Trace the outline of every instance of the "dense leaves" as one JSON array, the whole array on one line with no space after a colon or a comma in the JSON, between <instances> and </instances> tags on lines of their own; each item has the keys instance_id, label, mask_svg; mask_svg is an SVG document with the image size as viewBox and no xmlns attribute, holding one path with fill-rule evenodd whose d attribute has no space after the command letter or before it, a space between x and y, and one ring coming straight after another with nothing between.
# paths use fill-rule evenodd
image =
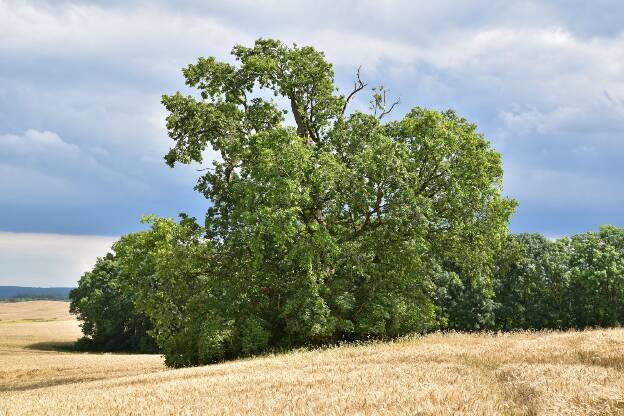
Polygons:
<instances>
[{"instance_id":1,"label":"dense leaves","mask_svg":"<svg viewBox=\"0 0 624 416\"><path fill-rule=\"evenodd\" d=\"M131 234L123 237L114 246L123 273L127 276L127 289L132 295L137 309L146 312L154 326L153 335L160 349L164 353L167 364L177 366L191 365L203 361L206 353L215 349L223 356L223 351L215 335L209 337L203 336L210 327L220 323L220 308L234 306L226 304L230 298L226 292L229 288L219 282L219 274L209 272L211 267L217 264L210 242L201 237L200 229L192 218L183 217L179 224L172 220L156 218L152 216L143 220L151 225L150 230ZM224 293L219 293L218 287L224 288ZM227 328L219 327L224 333Z\"/></svg>"},{"instance_id":2,"label":"dense leaves","mask_svg":"<svg viewBox=\"0 0 624 416\"><path fill-rule=\"evenodd\" d=\"M497 326L502 329L529 328L553 328L557 329L614 326L624 324L624 229L604 225L598 232L589 232L552 241L538 235L520 235L511 237L498 258L494 279L497 306L496 313Z\"/></svg>"},{"instance_id":3,"label":"dense leaves","mask_svg":"<svg viewBox=\"0 0 624 416\"><path fill-rule=\"evenodd\" d=\"M85 336L79 345L90 349L152 351L155 347L145 331L152 325L136 309L149 310L158 330L152 330L169 364L178 366L260 352L271 344L264 327L254 325L237 297L243 290L233 287L228 277L220 278L218 271L208 272L207 263L223 267L215 258L214 246L200 234L202 230L193 219L184 218L179 222L149 216L150 230L125 236L115 246L118 254L99 259L93 270L82 277L79 287L72 292L72 311L79 314ZM604 225L598 232L590 232L553 241L537 234L510 235L495 256L493 280L469 279L455 271L437 270L434 279L438 321L430 329L474 330L557 329L618 326L624 323L624 229Z\"/></svg>"},{"instance_id":4,"label":"dense leaves","mask_svg":"<svg viewBox=\"0 0 624 416\"><path fill-rule=\"evenodd\" d=\"M135 259L127 263L127 273L145 278L136 284L137 305L154 321L159 344L171 365L197 364L271 349L375 337L385 337L432 329L449 320L436 299L437 270L453 270L469 283L481 279L489 282L492 258L505 233L514 203L500 197L502 172L500 157L472 125L451 111L441 113L416 107L399 121L381 122L391 109L385 107L385 90L374 89L371 113L346 113L348 101L365 85L358 79L352 94L338 95L333 82L333 70L322 54L310 47L287 47L275 40L258 40L252 48L237 46L232 50L236 65L203 58L183 71L189 87L196 89L198 96L164 95L169 134L176 144L166 156L167 164L202 162L205 150L214 149L219 155L195 186L212 202L201 231L180 240L175 231L187 225L170 223L166 234L156 219L151 231L126 238L117 247L118 256Z\"/></svg>"},{"instance_id":5,"label":"dense leaves","mask_svg":"<svg viewBox=\"0 0 624 416\"><path fill-rule=\"evenodd\" d=\"M570 325L566 317L568 281L567 275L569 251L565 240L553 242L538 234L523 234L510 237L500 252L495 264L494 282L497 302L496 317L498 327L502 329L561 328Z\"/></svg>"},{"instance_id":6,"label":"dense leaves","mask_svg":"<svg viewBox=\"0 0 624 416\"><path fill-rule=\"evenodd\" d=\"M570 324L576 327L597 326L611 326L624 324L624 230L609 226L604 226L596 233L587 233L575 236L566 242L571 252L569 267L569 289L568 303L570 307Z\"/></svg>"},{"instance_id":7,"label":"dense leaves","mask_svg":"<svg viewBox=\"0 0 624 416\"><path fill-rule=\"evenodd\" d=\"M183 214L179 221L148 216L149 229L123 237L114 247L115 256L100 261L92 273L105 279L123 275L122 293L154 326L152 333L169 366L189 366L278 349L362 339L383 338L443 328L463 330L578 327L621 324L624 310L623 262L624 238L621 230L611 227L554 242L537 235L508 236L507 225L516 202L501 197L502 167L500 156L472 124L452 111L439 112L416 107L394 121L383 122L395 105L386 105L387 93L381 86L372 89L371 112L347 112L349 102L366 87L358 75L352 92L340 95L334 85L333 69L321 53L310 47L288 47L275 40L258 40L253 47L236 46L232 51L235 63L218 62L215 58L202 58L182 71L194 95L163 95L169 135L175 143L165 157L167 165L203 163L205 151L214 150L219 156L203 169L195 188L211 202L202 225ZM104 327L85 322L83 328L88 336ZM82 297L93 298L88 289Z\"/></svg>"},{"instance_id":8,"label":"dense leaves","mask_svg":"<svg viewBox=\"0 0 624 416\"><path fill-rule=\"evenodd\" d=\"M70 310L82 321L81 326L84 336L78 343L78 348L108 351L156 352L156 345L148 333L151 328L151 324L148 318L135 310L133 299L125 286L124 277L114 255L109 253L104 257L98 259L92 271L87 272L81 277L78 287L72 290L69 295L71 301Z\"/></svg>"}]
</instances>

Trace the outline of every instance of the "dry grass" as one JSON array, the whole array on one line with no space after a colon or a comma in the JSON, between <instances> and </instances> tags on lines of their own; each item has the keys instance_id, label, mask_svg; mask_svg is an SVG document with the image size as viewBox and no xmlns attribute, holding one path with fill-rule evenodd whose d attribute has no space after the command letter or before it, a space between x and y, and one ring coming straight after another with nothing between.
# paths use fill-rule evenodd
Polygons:
<instances>
[{"instance_id":1,"label":"dry grass","mask_svg":"<svg viewBox=\"0 0 624 416\"><path fill-rule=\"evenodd\" d=\"M43 300L39 301L17 302L0 303L0 323L5 323L9 321L36 320L40 321L63 320L69 320L73 317L69 314L68 303L61 301L48 301Z\"/></svg>"},{"instance_id":2,"label":"dry grass","mask_svg":"<svg viewBox=\"0 0 624 416\"><path fill-rule=\"evenodd\" d=\"M558 333L521 333L501 335L436 334L389 343L343 347L314 351L300 351L284 355L243 360L205 367L164 371L158 356L78 354L28 350L25 340L31 337L38 342L56 342L77 337L76 321L58 321L49 323L0 323L0 414L44 414L51 415L74 414L112 415L179 414L388 414L430 415L449 414L480 415L598 415L624 414L624 329ZM47 333L42 332L44 325L57 325Z\"/></svg>"},{"instance_id":3,"label":"dry grass","mask_svg":"<svg viewBox=\"0 0 624 416\"><path fill-rule=\"evenodd\" d=\"M5 409L5 404L14 393L21 392L34 392L49 387L153 372L165 369L160 357L155 355L88 354L84 353L66 353L54 351L55 348L69 345L81 336L78 323L68 311L69 304L65 302L49 301L31 301L33 302L0 303L0 381L0 415L22 413L15 409L10 411ZM32 414L41 413L43 409L32 409Z\"/></svg>"}]
</instances>

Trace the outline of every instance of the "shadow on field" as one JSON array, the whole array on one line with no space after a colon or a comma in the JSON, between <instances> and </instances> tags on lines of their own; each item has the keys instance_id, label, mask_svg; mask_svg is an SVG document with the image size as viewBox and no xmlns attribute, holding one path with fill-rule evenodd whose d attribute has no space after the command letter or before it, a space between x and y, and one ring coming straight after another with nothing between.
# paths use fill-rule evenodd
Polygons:
<instances>
[{"instance_id":1,"label":"shadow on field","mask_svg":"<svg viewBox=\"0 0 624 416\"><path fill-rule=\"evenodd\" d=\"M20 385L14 386L4 386L0 385L0 393L7 392L11 392L28 391L42 388L58 386L67 384L78 383L93 381L99 380L105 377L88 377L79 377L67 378L28 383Z\"/></svg>"},{"instance_id":2,"label":"shadow on field","mask_svg":"<svg viewBox=\"0 0 624 416\"><path fill-rule=\"evenodd\" d=\"M25 349L34 350L46 351L69 352L75 352L79 351L76 347L75 342L71 341L66 341L62 342L56 341L50 341L46 342L40 342L31 344L24 347Z\"/></svg>"},{"instance_id":3,"label":"shadow on field","mask_svg":"<svg viewBox=\"0 0 624 416\"><path fill-rule=\"evenodd\" d=\"M159 354L155 352L152 353L148 352L140 352L128 350L105 350L94 348L90 348L83 344L78 343L74 341L47 341L45 342L38 342L24 346L23 348L29 350L65 352L69 352L85 354L129 355L148 355Z\"/></svg>"}]
</instances>

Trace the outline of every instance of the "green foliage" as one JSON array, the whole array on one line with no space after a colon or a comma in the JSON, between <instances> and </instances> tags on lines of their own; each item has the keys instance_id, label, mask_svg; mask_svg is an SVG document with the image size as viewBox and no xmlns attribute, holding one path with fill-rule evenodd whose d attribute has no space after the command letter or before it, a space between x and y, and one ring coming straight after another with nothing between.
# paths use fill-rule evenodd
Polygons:
<instances>
[{"instance_id":1,"label":"green foliage","mask_svg":"<svg viewBox=\"0 0 624 416\"><path fill-rule=\"evenodd\" d=\"M109 253L104 257L98 259L92 271L86 272L81 278L77 287L70 292L70 311L78 316L84 336L78 343L78 348L108 351L156 352L156 346L148 333L152 325L145 315L136 312L133 305L133 300L124 286L124 279L115 256Z\"/></svg>"},{"instance_id":2,"label":"green foliage","mask_svg":"<svg viewBox=\"0 0 624 416\"><path fill-rule=\"evenodd\" d=\"M183 214L179 222L155 217L144 218L150 229L125 236L114 246L115 254L100 260L72 294L72 309L82 314L84 332L94 343L112 345L137 344L130 331L137 317L154 325L152 333L169 366L190 366L296 346L321 345L340 341L390 337L442 328L461 330L576 327L618 325L624 321L624 230L604 226L600 231L552 241L538 235L508 236L507 225L516 203L501 196L502 168L500 156L472 124L452 111L438 112L417 107L392 122L382 121L398 103L387 106L387 91L381 87L372 88L371 113L345 111L353 96L367 87L358 76L352 93L340 95L334 85L333 69L323 54L310 47L288 47L275 40L257 40L253 47L233 47L234 65L204 57L183 70L187 84L197 95L164 95L162 101L168 112L167 127L174 144L165 157L167 165L202 163L204 153L212 148L219 156L204 170L195 188L211 201L203 226Z\"/></svg>"},{"instance_id":3,"label":"green foliage","mask_svg":"<svg viewBox=\"0 0 624 416\"><path fill-rule=\"evenodd\" d=\"M496 296L498 307L496 311L497 326L502 329L561 328L570 326L567 309L569 284L568 277L568 252L566 240L553 242L538 234L522 234L515 236L511 236L497 258L494 277Z\"/></svg>"},{"instance_id":4,"label":"green foliage","mask_svg":"<svg viewBox=\"0 0 624 416\"><path fill-rule=\"evenodd\" d=\"M211 272L211 265L217 265L220 260L215 258L210 242L204 240L194 219L183 216L180 222L150 216L143 221L151 225L150 230L130 234L121 238L113 247L126 280L128 292L133 296L135 307L147 315L154 326L153 335L168 364L174 366L192 365L201 362L207 353L211 357L215 349L222 353L221 345L227 341L224 335L227 331L220 326L219 310L223 307L227 307L228 293L218 293L218 287L228 288L219 280L219 275ZM221 342L216 335L208 340L204 335L211 332L211 327L221 332Z\"/></svg>"},{"instance_id":5,"label":"green foliage","mask_svg":"<svg viewBox=\"0 0 624 416\"><path fill-rule=\"evenodd\" d=\"M446 270L439 273L436 278L437 291L436 300L442 312L442 328L467 331L491 329L495 327L495 301L490 275L482 275L471 279L465 275L459 275L455 272Z\"/></svg>"},{"instance_id":6,"label":"green foliage","mask_svg":"<svg viewBox=\"0 0 624 416\"><path fill-rule=\"evenodd\" d=\"M437 269L460 274L466 287L489 287L492 259L504 236L515 202L501 198L502 167L499 155L469 122L453 113L414 108L401 120L381 123L393 106L386 108L385 90L373 89L372 114L345 111L350 98L365 86L358 78L353 92L347 96L335 94L332 65L325 61L323 54L310 47L288 47L275 40L258 40L252 48L237 46L232 50L236 65L203 58L183 70L188 86L197 90L197 97L177 94L164 96L169 134L176 144L165 157L168 164L202 162L205 149L213 148L220 156L199 180L195 188L212 201L203 228L184 216L180 223L151 217L151 230L124 237L115 247L138 307L154 322L156 339L170 366L199 364L279 348L367 338L382 338L435 328L445 320L460 328L469 318L454 319L437 299ZM278 99L269 101L264 90ZM295 126L285 123L291 116Z\"/></svg>"},{"instance_id":7,"label":"green foliage","mask_svg":"<svg viewBox=\"0 0 624 416\"><path fill-rule=\"evenodd\" d=\"M310 47L288 47L275 40L257 40L253 47L233 47L234 64L203 57L183 70L187 84L197 95L163 95L169 134L175 143L165 157L167 165L202 163L205 151L212 149L219 155L199 178L195 188L212 202L202 225L182 214L179 222L152 216L144 219L150 229L122 237L114 246L115 255L101 259L72 294L72 310L80 312L87 338L101 345L137 345L130 331L136 317L153 324L152 335L170 367L196 365L278 349L373 338L379 339L442 328L459 330L553 328L620 325L624 320L624 231L613 227L553 241L535 234L508 235L507 226L516 202L501 197L502 167L500 156L472 124L452 111L439 112L416 107L395 121L382 121L398 103L387 106L387 91L381 87L372 88L371 113L345 111L353 96L367 87L358 77L350 95L338 95L332 69L321 53Z\"/></svg>"},{"instance_id":8,"label":"green foliage","mask_svg":"<svg viewBox=\"0 0 624 416\"><path fill-rule=\"evenodd\" d=\"M624 229L608 226L602 226L598 232L591 232L574 236L566 241L571 252L569 267L569 293L570 321L571 325L580 328L591 326L615 326L624 324Z\"/></svg>"}]
</instances>

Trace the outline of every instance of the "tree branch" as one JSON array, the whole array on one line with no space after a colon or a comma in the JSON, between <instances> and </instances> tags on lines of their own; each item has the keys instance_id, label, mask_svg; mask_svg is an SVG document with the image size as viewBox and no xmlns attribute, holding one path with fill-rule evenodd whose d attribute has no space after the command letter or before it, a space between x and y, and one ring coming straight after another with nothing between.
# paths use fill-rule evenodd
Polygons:
<instances>
[{"instance_id":1,"label":"tree branch","mask_svg":"<svg viewBox=\"0 0 624 416\"><path fill-rule=\"evenodd\" d=\"M387 95L388 90L384 89L383 90L383 98L382 105L381 107L382 111L378 118L380 120L394 109L394 107L400 103L400 98L395 101L390 107L387 111L386 109Z\"/></svg>"},{"instance_id":2,"label":"tree branch","mask_svg":"<svg viewBox=\"0 0 624 416\"><path fill-rule=\"evenodd\" d=\"M342 111L343 116L349 103L354 96L360 91L364 89L367 85L367 84L362 81L360 77L361 64L358 68L356 75L357 79L354 82L354 88L351 92L347 97L343 106Z\"/></svg>"}]
</instances>

